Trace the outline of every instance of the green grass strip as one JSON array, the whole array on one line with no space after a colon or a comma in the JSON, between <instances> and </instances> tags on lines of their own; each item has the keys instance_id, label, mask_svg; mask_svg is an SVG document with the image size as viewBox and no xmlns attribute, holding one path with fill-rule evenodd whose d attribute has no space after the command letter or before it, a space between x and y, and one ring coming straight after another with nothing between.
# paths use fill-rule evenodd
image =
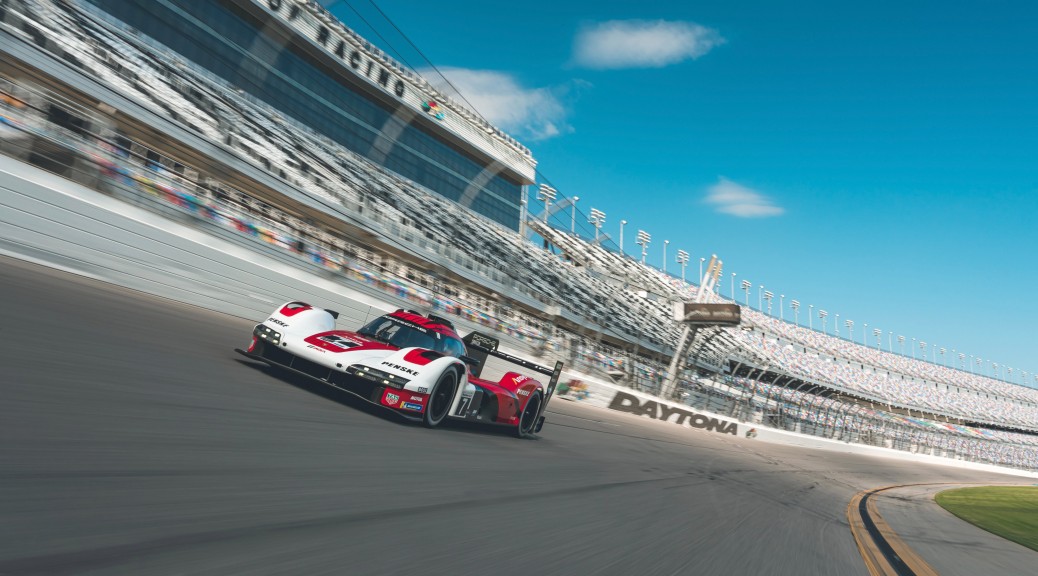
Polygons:
<instances>
[{"instance_id":1,"label":"green grass strip","mask_svg":"<svg viewBox=\"0 0 1038 576\"><path fill-rule=\"evenodd\" d=\"M1025 487L974 487L949 490L938 493L935 497L937 503L956 516L992 533L1032 549L1038 552L1038 485Z\"/></svg>"}]
</instances>

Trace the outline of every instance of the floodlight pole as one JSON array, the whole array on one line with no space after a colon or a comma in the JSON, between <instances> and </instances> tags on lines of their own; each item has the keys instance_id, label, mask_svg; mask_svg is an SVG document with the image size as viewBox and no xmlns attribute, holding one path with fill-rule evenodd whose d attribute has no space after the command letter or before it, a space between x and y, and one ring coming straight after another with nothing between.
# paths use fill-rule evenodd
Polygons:
<instances>
[{"instance_id":1,"label":"floodlight pole","mask_svg":"<svg viewBox=\"0 0 1038 576\"><path fill-rule=\"evenodd\" d=\"M542 183L539 188L537 198L544 203L544 209L543 220L545 225L547 225L550 211L550 206L557 196L557 190L547 184Z\"/></svg>"},{"instance_id":2,"label":"floodlight pole","mask_svg":"<svg viewBox=\"0 0 1038 576\"><path fill-rule=\"evenodd\" d=\"M636 244L640 245L642 249L641 257L641 261L644 266L645 263L648 245L651 241L651 235L643 230L639 230L637 234L636 240Z\"/></svg>"},{"instance_id":3,"label":"floodlight pole","mask_svg":"<svg viewBox=\"0 0 1038 576\"><path fill-rule=\"evenodd\" d=\"M621 257L625 256L624 255L624 227L628 222L625 220L621 220L620 222L619 245Z\"/></svg>"},{"instance_id":4,"label":"floodlight pole","mask_svg":"<svg viewBox=\"0 0 1038 576\"><path fill-rule=\"evenodd\" d=\"M600 228L605 222L606 218L606 214L600 210L592 208L590 212L589 221L595 228L595 241L598 242L599 238ZM622 227L623 221L621 224L621 240L622 238Z\"/></svg>"},{"instance_id":5,"label":"floodlight pole","mask_svg":"<svg viewBox=\"0 0 1038 576\"><path fill-rule=\"evenodd\" d=\"M683 288L687 286L686 277L686 267L690 258L689 254L684 250L679 249L677 252L676 261L678 263L681 265L681 270L682 286Z\"/></svg>"},{"instance_id":6,"label":"floodlight pole","mask_svg":"<svg viewBox=\"0 0 1038 576\"><path fill-rule=\"evenodd\" d=\"M571 204L571 234L575 234L575 222L576 204L579 200L579 196L573 196Z\"/></svg>"}]
</instances>

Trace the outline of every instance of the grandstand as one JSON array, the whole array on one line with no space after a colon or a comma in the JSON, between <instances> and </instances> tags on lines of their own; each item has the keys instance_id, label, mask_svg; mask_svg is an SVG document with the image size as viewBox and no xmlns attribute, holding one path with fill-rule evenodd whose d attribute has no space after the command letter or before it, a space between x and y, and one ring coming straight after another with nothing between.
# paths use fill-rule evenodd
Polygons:
<instances>
[{"instance_id":1,"label":"grandstand","mask_svg":"<svg viewBox=\"0 0 1038 576\"><path fill-rule=\"evenodd\" d=\"M213 225L342 275L343 281L369 284L403 299L497 329L534 352L575 363L578 369L657 393L680 330L671 318L671 302L695 298L697 287L521 212L522 201L536 165L525 148L456 103L442 100L451 120L445 124L418 113L410 117L427 134L440 130L440 145L482 160L511 167L499 176L517 185L511 200L480 209L462 189L433 186L394 168L385 147L351 146L182 55L141 31L148 27L120 21L112 13L137 2L9 0L0 4L0 48L6 54L0 72L16 81L3 83L5 125L34 139L29 147L13 136L3 140L3 152L52 169L41 150L74 149L75 176L89 172L81 159L94 158L103 177L89 182L133 201L157 197L166 209L199 217ZM1038 469L1038 391L833 337L743 307L744 327L697 330L681 375L680 398L757 422L844 439ZM405 86L402 104L414 108L437 95L425 81L395 63L311 2L285 2L264 17L288 19L291 3L310 15L309 34L287 21L284 32L313 51L323 25L369 57L393 69ZM248 10L256 17L257 4L245 1L214 3ZM383 104L390 94L371 95L379 86L354 87ZM477 195L500 199L500 192L485 188ZM155 4L173 8L182 0L162 0ZM527 226L538 243L517 232Z\"/></svg>"}]
</instances>

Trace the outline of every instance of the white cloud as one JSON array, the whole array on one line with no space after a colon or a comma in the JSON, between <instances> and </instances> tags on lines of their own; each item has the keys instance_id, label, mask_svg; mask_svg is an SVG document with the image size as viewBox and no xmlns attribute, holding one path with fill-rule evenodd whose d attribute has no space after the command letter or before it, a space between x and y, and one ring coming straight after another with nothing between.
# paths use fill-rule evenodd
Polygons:
<instances>
[{"instance_id":1,"label":"white cloud","mask_svg":"<svg viewBox=\"0 0 1038 576\"><path fill-rule=\"evenodd\" d=\"M580 66L599 69L636 68L657 68L702 56L725 41L717 31L691 22L684 22L629 20L615 20L588 25L579 31L575 40L573 62Z\"/></svg>"},{"instance_id":2,"label":"white cloud","mask_svg":"<svg viewBox=\"0 0 1038 576\"><path fill-rule=\"evenodd\" d=\"M718 183L709 188L705 201L716 206L716 211L744 218L761 218L778 216L786 212L783 208L775 204L771 199L760 193L736 183L721 176Z\"/></svg>"},{"instance_id":3,"label":"white cloud","mask_svg":"<svg viewBox=\"0 0 1038 576\"><path fill-rule=\"evenodd\" d=\"M502 72L449 67L440 67L440 71L461 94L464 100L456 96L454 90L433 70L419 71L441 92L450 96L463 105L467 101L476 111L493 124L520 139L543 140L573 131L566 121L568 111L562 100L571 92L569 87L524 88L513 76Z\"/></svg>"}]
</instances>

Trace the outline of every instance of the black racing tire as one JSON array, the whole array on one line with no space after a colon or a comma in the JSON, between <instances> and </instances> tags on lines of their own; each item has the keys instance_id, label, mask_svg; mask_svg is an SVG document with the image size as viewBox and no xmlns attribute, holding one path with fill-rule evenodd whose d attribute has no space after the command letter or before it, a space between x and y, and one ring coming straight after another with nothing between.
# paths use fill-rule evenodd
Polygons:
<instances>
[{"instance_id":1,"label":"black racing tire","mask_svg":"<svg viewBox=\"0 0 1038 576\"><path fill-rule=\"evenodd\" d=\"M439 378L430 393L423 419L423 425L429 428L434 428L441 424L447 417L456 395L459 381L456 369L451 368L444 371Z\"/></svg>"},{"instance_id":2,"label":"black racing tire","mask_svg":"<svg viewBox=\"0 0 1038 576\"><path fill-rule=\"evenodd\" d=\"M516 428L516 436L519 438L525 438L533 436L542 403L542 393L539 391L535 391L527 402L522 412L519 417L519 421Z\"/></svg>"}]
</instances>

